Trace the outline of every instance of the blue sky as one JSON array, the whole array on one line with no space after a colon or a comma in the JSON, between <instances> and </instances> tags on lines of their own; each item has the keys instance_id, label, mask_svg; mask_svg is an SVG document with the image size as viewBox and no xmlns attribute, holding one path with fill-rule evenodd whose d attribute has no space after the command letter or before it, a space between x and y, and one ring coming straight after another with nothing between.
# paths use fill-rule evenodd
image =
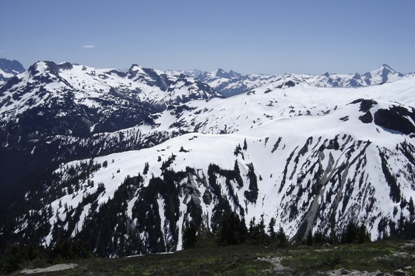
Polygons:
<instances>
[{"instance_id":1,"label":"blue sky","mask_svg":"<svg viewBox=\"0 0 415 276\"><path fill-rule=\"evenodd\" d=\"M351 73L363 73L374 69L385 63L403 73L415 71L415 1L356 0L340 1L319 0L289 1L266 0L258 1L230 0L187 0L86 1L82 0L61 1L51 0L0 0L0 57L19 60L26 68L38 60L67 61L100 68L112 68L127 69L134 63L150 68L183 70L196 68L209 71L219 68L247 73L302 73L319 74L324 72Z\"/></svg>"}]
</instances>

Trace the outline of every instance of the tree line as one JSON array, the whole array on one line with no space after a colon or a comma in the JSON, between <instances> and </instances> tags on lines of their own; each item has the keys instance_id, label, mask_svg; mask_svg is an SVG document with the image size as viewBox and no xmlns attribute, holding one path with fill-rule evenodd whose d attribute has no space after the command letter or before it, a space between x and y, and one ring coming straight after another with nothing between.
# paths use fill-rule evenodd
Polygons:
<instances>
[{"instance_id":1,"label":"tree line","mask_svg":"<svg viewBox=\"0 0 415 276\"><path fill-rule=\"evenodd\" d=\"M183 249L187 249L198 246L204 243L204 239L209 238L214 241L217 245L225 246L229 245L246 244L272 246L283 248L292 245L294 242L311 246L315 245L332 244L362 243L371 241L368 232L363 224L360 225L352 221L348 223L340 235L328 237L320 232L313 233L309 231L305 239L293 242L290 242L281 226L275 232L276 222L275 218L271 218L267 228L264 222L263 214L257 223L256 218L252 218L247 228L244 218L240 219L238 215L234 212L223 215L220 221L217 231L212 233L204 228L198 229L193 222L187 222L184 227L182 234L183 245Z\"/></svg>"}]
</instances>

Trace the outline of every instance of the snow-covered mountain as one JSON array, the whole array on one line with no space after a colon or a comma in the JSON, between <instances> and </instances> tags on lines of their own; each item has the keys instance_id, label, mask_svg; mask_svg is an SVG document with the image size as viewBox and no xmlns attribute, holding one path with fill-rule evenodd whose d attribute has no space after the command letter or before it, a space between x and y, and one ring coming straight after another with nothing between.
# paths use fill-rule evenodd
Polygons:
<instances>
[{"instance_id":1,"label":"snow-covered mountain","mask_svg":"<svg viewBox=\"0 0 415 276\"><path fill-rule=\"evenodd\" d=\"M274 81L279 78L278 76L258 74L250 74L245 76L239 73L232 71L227 72L222 69L220 69L210 72L203 72L199 74L196 78L201 81L208 84L214 88L222 94L228 97L249 91L249 90L260 86Z\"/></svg>"},{"instance_id":2,"label":"snow-covered mountain","mask_svg":"<svg viewBox=\"0 0 415 276\"><path fill-rule=\"evenodd\" d=\"M183 75L167 75L163 72L134 65L126 72L121 72L114 69L97 69L68 63L56 64L52 62L38 62L31 66L28 71L15 77L0 89L1 112L15 116L28 108L27 100L34 101L30 103L30 107L42 105L51 97L58 97L63 98L70 94L76 104L80 104L92 108L102 108L109 103L123 106L122 100L131 102L145 102L157 106L165 106L170 104L186 102L192 99L208 99L218 94L208 86ZM25 100L20 99L24 94Z\"/></svg>"},{"instance_id":3,"label":"snow-covered mountain","mask_svg":"<svg viewBox=\"0 0 415 276\"><path fill-rule=\"evenodd\" d=\"M25 71L23 65L19 62L15 60L10 60L2 58L0 58L0 86L6 82L9 79L16 75Z\"/></svg>"},{"instance_id":4,"label":"snow-covered mountain","mask_svg":"<svg viewBox=\"0 0 415 276\"><path fill-rule=\"evenodd\" d=\"M13 186L17 183L28 183L27 176L31 173L35 174L54 162L84 158L101 154L130 149L137 149L150 146L170 138L170 134L142 131L154 125L153 114L168 109L172 105L198 99L207 100L220 95L207 85L185 75L164 74L164 72L133 65L127 73L112 69L99 69L67 63L57 64L48 61L35 63L28 70L9 79L0 89L0 190L4 191L6 186Z\"/></svg>"},{"instance_id":5,"label":"snow-covered mountain","mask_svg":"<svg viewBox=\"0 0 415 276\"><path fill-rule=\"evenodd\" d=\"M128 72L95 69L79 65L38 62L26 72L11 79L0 89L1 147L2 167L13 173L21 161L33 169L49 166L37 187L26 192L24 205L29 211L19 213L7 229L2 230L9 241L50 245L62 238L88 241L96 254L116 256L153 252L175 251L182 248L181 233L186 222L191 221L198 226L215 231L222 213L234 212L248 221L263 216L267 225L272 217L292 240L302 239L309 231L338 235L350 220L366 225L373 240L387 235L408 236L408 225L414 225L415 169L415 76L403 76L379 86L345 87L318 87L303 76L292 74L259 81L246 92L235 96L224 98L206 84L184 75L142 68L134 65ZM371 75L372 79L383 74L382 70ZM218 70L215 74L226 76Z\"/></svg>"},{"instance_id":6,"label":"snow-covered mountain","mask_svg":"<svg viewBox=\"0 0 415 276\"><path fill-rule=\"evenodd\" d=\"M252 74L242 75L233 71L226 72L221 69L216 70L212 72L203 72L196 76L197 79L208 84L226 96L231 96L246 92L266 84L278 82L281 87L288 86L293 86L299 83L306 83L311 86L320 87L360 87L376 85L398 80L404 77L404 75L392 69L388 65L384 64L379 68L370 72L365 73L361 75L357 73L353 74L349 74L325 73L321 75L292 74L276 75ZM193 77L196 74L192 73Z\"/></svg>"},{"instance_id":7,"label":"snow-covered mountain","mask_svg":"<svg viewBox=\"0 0 415 276\"><path fill-rule=\"evenodd\" d=\"M387 82L395 81L404 77L403 74L396 71L384 63L382 66L375 70L365 73L361 75L357 73L352 75L342 74L344 75L336 74L324 73L323 75L310 78L309 82L314 85L318 87L359 87L376 85L383 84Z\"/></svg>"}]
</instances>

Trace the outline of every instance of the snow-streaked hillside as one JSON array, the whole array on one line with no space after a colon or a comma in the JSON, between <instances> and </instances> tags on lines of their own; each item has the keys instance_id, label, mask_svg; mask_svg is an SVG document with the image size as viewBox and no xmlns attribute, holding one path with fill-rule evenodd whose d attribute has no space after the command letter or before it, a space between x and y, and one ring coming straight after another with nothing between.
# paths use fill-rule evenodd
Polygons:
<instances>
[{"instance_id":1,"label":"snow-streaked hillside","mask_svg":"<svg viewBox=\"0 0 415 276\"><path fill-rule=\"evenodd\" d=\"M220 95L209 86L183 74L173 74L134 65L126 72L110 69L99 69L68 63L57 64L49 61L41 61L30 66L28 70L9 79L0 88L0 202L5 202L12 197L7 190L17 193L21 190L30 189L43 181L44 171L60 162L127 150L145 148L170 138L170 134L147 131L155 126L152 115L175 105L198 99L205 101Z\"/></svg>"},{"instance_id":2,"label":"snow-streaked hillside","mask_svg":"<svg viewBox=\"0 0 415 276\"><path fill-rule=\"evenodd\" d=\"M369 230L372 239L402 232L405 223L414 223L415 171L414 139L415 129L415 78L409 76L381 85L358 88L320 88L301 82L284 86L285 81L270 82L233 97L204 100L193 100L171 106L165 110L151 114L152 125L139 125L109 133L130 142L136 137L163 136L162 143L146 149L129 151L61 164L55 172L53 185L45 187L45 193L27 193L27 201L42 200L46 205L21 217L14 236L22 240L29 239L28 225L32 225L40 234L42 244L49 245L61 236L89 240L99 254L120 255L154 252L173 251L181 248L181 234L186 221L215 230L222 212L234 211L247 220L263 215L267 224L273 217L292 239L301 238L309 231L321 231L328 235L338 234L349 221L364 223Z\"/></svg>"},{"instance_id":3,"label":"snow-streaked hillside","mask_svg":"<svg viewBox=\"0 0 415 276\"><path fill-rule=\"evenodd\" d=\"M409 106L415 106L415 96L413 92L414 78L409 77L397 82L357 89L351 88L317 88L304 84L289 88L279 89L279 83L272 83L239 95L224 99L215 98L208 102L191 102L186 104L186 108L177 108L181 111L164 112L154 116L159 129L166 130L176 127L184 129L188 132L198 132L218 134L225 133L231 133L253 128L276 119L298 116L320 116L334 111L340 107L346 105L354 100L361 98L393 102L404 103Z\"/></svg>"}]
</instances>

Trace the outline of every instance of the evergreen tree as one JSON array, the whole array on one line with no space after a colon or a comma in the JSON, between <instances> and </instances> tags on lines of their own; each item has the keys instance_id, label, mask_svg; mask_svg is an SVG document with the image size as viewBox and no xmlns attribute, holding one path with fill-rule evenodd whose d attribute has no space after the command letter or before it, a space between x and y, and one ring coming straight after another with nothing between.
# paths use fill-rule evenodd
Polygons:
<instances>
[{"instance_id":1,"label":"evergreen tree","mask_svg":"<svg viewBox=\"0 0 415 276\"><path fill-rule=\"evenodd\" d=\"M257 226L255 223L255 217L252 218L250 222L249 230L248 239L250 243L258 245L258 244L262 244L264 245L269 244L270 240L270 238L267 234L265 230L265 225L263 216L262 214L260 222ZM270 227L273 228L273 227L274 226Z\"/></svg>"},{"instance_id":2,"label":"evergreen tree","mask_svg":"<svg viewBox=\"0 0 415 276\"><path fill-rule=\"evenodd\" d=\"M197 232L197 228L192 222L190 223L187 222L185 227L183 230L182 238L183 242L183 249L187 249L192 248L196 246L197 236L196 237Z\"/></svg>"},{"instance_id":3,"label":"evergreen tree","mask_svg":"<svg viewBox=\"0 0 415 276\"><path fill-rule=\"evenodd\" d=\"M268 237L265 231L264 215L261 215L261 219L257 227L258 227L258 243L261 244L266 244L270 241L268 241Z\"/></svg>"},{"instance_id":4,"label":"evergreen tree","mask_svg":"<svg viewBox=\"0 0 415 276\"><path fill-rule=\"evenodd\" d=\"M238 174L240 174L240 170L238 165L238 161L236 160L235 159L234 167L234 171Z\"/></svg>"},{"instance_id":5,"label":"evergreen tree","mask_svg":"<svg viewBox=\"0 0 415 276\"><path fill-rule=\"evenodd\" d=\"M149 164L150 163L146 162L143 170L143 174L146 175L147 175L147 174L149 170Z\"/></svg>"},{"instance_id":6,"label":"evergreen tree","mask_svg":"<svg viewBox=\"0 0 415 276\"><path fill-rule=\"evenodd\" d=\"M306 243L308 246L312 246L313 244L313 237L311 229L308 233L306 241Z\"/></svg>"},{"instance_id":7,"label":"evergreen tree","mask_svg":"<svg viewBox=\"0 0 415 276\"><path fill-rule=\"evenodd\" d=\"M272 244L273 243L276 241L276 234L274 230L274 229L276 222L275 218L271 218L268 228L268 232L270 236L270 240Z\"/></svg>"},{"instance_id":8,"label":"evergreen tree","mask_svg":"<svg viewBox=\"0 0 415 276\"><path fill-rule=\"evenodd\" d=\"M212 245L215 242L215 238L214 234L210 231L209 227L205 225L206 224L202 222L198 231L196 244L200 247L204 247Z\"/></svg>"},{"instance_id":9,"label":"evergreen tree","mask_svg":"<svg viewBox=\"0 0 415 276\"><path fill-rule=\"evenodd\" d=\"M248 236L248 230L246 226L245 218L242 218L242 219L240 223L240 229L241 237L243 238L242 242L245 242L247 240Z\"/></svg>"},{"instance_id":10,"label":"evergreen tree","mask_svg":"<svg viewBox=\"0 0 415 276\"><path fill-rule=\"evenodd\" d=\"M357 241L357 228L356 224L352 221L350 221L346 227L342 234L341 243L353 243Z\"/></svg>"},{"instance_id":11,"label":"evergreen tree","mask_svg":"<svg viewBox=\"0 0 415 276\"><path fill-rule=\"evenodd\" d=\"M282 227L281 226L277 234L278 243L278 247L287 247L289 244L288 240L284 231Z\"/></svg>"},{"instance_id":12,"label":"evergreen tree","mask_svg":"<svg viewBox=\"0 0 415 276\"><path fill-rule=\"evenodd\" d=\"M414 202L412 197L410 197L409 203L408 210L410 214L410 219L413 220L415 216L415 207Z\"/></svg>"},{"instance_id":13,"label":"evergreen tree","mask_svg":"<svg viewBox=\"0 0 415 276\"><path fill-rule=\"evenodd\" d=\"M259 234L258 232L258 228L255 222L255 217L253 217L250 222L249 227L249 233L248 235L249 241L255 244L257 244Z\"/></svg>"},{"instance_id":14,"label":"evergreen tree","mask_svg":"<svg viewBox=\"0 0 415 276\"><path fill-rule=\"evenodd\" d=\"M370 241L369 233L367 232L366 228L363 224L359 227L355 222L351 221L350 221L343 232L341 238L341 243L363 243L367 241Z\"/></svg>"},{"instance_id":15,"label":"evergreen tree","mask_svg":"<svg viewBox=\"0 0 415 276\"><path fill-rule=\"evenodd\" d=\"M234 213L230 213L229 215L224 215L221 220L220 223L217 235L217 240L220 245L233 245L237 244L244 243L246 239L246 232L247 234L246 226L244 220L240 220L238 215Z\"/></svg>"},{"instance_id":16,"label":"evergreen tree","mask_svg":"<svg viewBox=\"0 0 415 276\"><path fill-rule=\"evenodd\" d=\"M370 241L369 233L367 232L366 227L362 224L358 229L357 238L357 242L359 243L363 243L369 241Z\"/></svg>"},{"instance_id":17,"label":"evergreen tree","mask_svg":"<svg viewBox=\"0 0 415 276\"><path fill-rule=\"evenodd\" d=\"M318 231L314 234L314 244L322 244L326 241L326 237L324 237L322 233Z\"/></svg>"}]
</instances>

